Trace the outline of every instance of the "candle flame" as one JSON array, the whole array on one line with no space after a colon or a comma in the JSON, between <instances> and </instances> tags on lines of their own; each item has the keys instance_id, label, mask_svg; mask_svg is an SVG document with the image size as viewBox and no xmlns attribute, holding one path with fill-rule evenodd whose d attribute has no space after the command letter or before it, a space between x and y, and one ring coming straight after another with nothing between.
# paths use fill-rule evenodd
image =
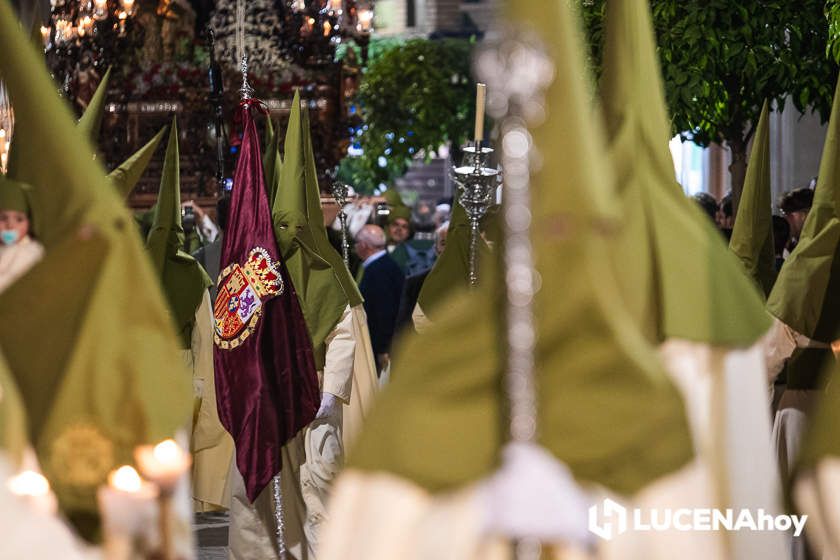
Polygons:
<instances>
[{"instance_id":1,"label":"candle flame","mask_svg":"<svg viewBox=\"0 0 840 560\"><path fill-rule=\"evenodd\" d=\"M153 452L155 459L162 464L171 464L177 462L182 453L181 449L173 439L167 439L155 446Z\"/></svg>"},{"instance_id":2,"label":"candle flame","mask_svg":"<svg viewBox=\"0 0 840 560\"><path fill-rule=\"evenodd\" d=\"M20 473L8 480L8 489L14 494L20 496L44 496L48 494L50 490L50 485L46 478L39 473L29 470Z\"/></svg>"},{"instance_id":3,"label":"candle flame","mask_svg":"<svg viewBox=\"0 0 840 560\"><path fill-rule=\"evenodd\" d=\"M140 491L142 484L142 480L136 470L132 466L125 465L110 473L109 478L109 484L113 487L122 491L133 493Z\"/></svg>"}]
</instances>

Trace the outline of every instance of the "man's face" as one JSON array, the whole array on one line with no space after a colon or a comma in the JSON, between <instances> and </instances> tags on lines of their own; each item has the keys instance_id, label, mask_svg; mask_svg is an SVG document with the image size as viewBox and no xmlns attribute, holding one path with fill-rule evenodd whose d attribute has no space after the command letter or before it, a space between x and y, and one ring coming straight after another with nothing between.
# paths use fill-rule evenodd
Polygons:
<instances>
[{"instance_id":1,"label":"man's face","mask_svg":"<svg viewBox=\"0 0 840 560\"><path fill-rule=\"evenodd\" d=\"M792 237L799 238L806 219L808 214L808 210L799 210L801 211L796 211L786 214L785 216L790 226Z\"/></svg>"},{"instance_id":2,"label":"man's face","mask_svg":"<svg viewBox=\"0 0 840 560\"><path fill-rule=\"evenodd\" d=\"M722 208L719 208L716 213L715 220L719 228L724 229L733 229L734 221L732 217L726 215Z\"/></svg>"},{"instance_id":3,"label":"man's face","mask_svg":"<svg viewBox=\"0 0 840 560\"><path fill-rule=\"evenodd\" d=\"M356 241L354 244L354 250L356 254L361 260L365 260L371 253L370 250L370 246L366 243L362 241Z\"/></svg>"},{"instance_id":4,"label":"man's face","mask_svg":"<svg viewBox=\"0 0 840 560\"><path fill-rule=\"evenodd\" d=\"M437 237L435 241L435 246L436 254L438 255L442 254L444 250L446 245L446 241L448 230L442 230L438 232Z\"/></svg>"},{"instance_id":5,"label":"man's face","mask_svg":"<svg viewBox=\"0 0 840 560\"><path fill-rule=\"evenodd\" d=\"M26 214L22 212L11 210L0 210L0 231L12 231L16 232L16 242L18 242L28 234L29 230L29 220Z\"/></svg>"},{"instance_id":6,"label":"man's face","mask_svg":"<svg viewBox=\"0 0 840 560\"><path fill-rule=\"evenodd\" d=\"M389 224L388 229L389 237L393 243L398 244L403 242L409 238L409 222L403 218L396 218Z\"/></svg>"}]
</instances>

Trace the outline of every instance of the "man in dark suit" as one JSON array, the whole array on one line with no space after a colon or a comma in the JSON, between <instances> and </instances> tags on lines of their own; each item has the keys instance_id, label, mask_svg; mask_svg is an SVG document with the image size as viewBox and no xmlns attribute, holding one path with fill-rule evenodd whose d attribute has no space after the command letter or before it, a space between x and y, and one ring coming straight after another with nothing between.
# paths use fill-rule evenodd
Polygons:
<instances>
[{"instance_id":1,"label":"man in dark suit","mask_svg":"<svg viewBox=\"0 0 840 560\"><path fill-rule=\"evenodd\" d=\"M364 300L364 307L366 312L372 347L379 371L386 367L389 361L390 348L395 328L397 315L403 290L404 276L400 268L387 253L385 232L377 225L365 225L355 238L355 250L362 262L362 272L359 288Z\"/></svg>"}]
</instances>

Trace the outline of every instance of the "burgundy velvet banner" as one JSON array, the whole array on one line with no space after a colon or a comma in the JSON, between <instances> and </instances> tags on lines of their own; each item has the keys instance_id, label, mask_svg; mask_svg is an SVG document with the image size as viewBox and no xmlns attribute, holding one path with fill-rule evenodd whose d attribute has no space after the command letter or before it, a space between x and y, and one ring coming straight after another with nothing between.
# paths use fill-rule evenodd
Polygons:
<instances>
[{"instance_id":1,"label":"burgundy velvet banner","mask_svg":"<svg viewBox=\"0 0 840 560\"><path fill-rule=\"evenodd\" d=\"M311 342L297 296L276 244L264 181L259 139L251 110L248 105L241 107L244 135L235 172L228 224L223 241L219 291L214 307L215 329L214 363L219 418L235 441L237 466L243 477L249 498L252 502L281 469L280 448L314 419L320 402L320 393Z\"/></svg>"}]
</instances>

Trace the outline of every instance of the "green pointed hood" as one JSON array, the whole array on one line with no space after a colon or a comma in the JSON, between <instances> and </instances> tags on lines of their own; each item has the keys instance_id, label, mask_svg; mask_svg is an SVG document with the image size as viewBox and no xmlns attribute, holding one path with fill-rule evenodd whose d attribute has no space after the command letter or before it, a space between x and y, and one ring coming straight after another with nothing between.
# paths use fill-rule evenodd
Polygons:
<instances>
[{"instance_id":1,"label":"green pointed hood","mask_svg":"<svg viewBox=\"0 0 840 560\"><path fill-rule=\"evenodd\" d=\"M613 248L614 265L626 305L651 341L675 338L726 346L744 347L754 344L770 326L760 294L743 272L743 267L728 249L716 228L684 194L676 181L668 144L671 137L648 0L609 0L607 4L603 73L601 85L602 105L607 126L609 149L615 168L625 222L623 236Z\"/></svg>"},{"instance_id":2,"label":"green pointed hood","mask_svg":"<svg viewBox=\"0 0 840 560\"><path fill-rule=\"evenodd\" d=\"M0 0L0 76L9 89L16 117L14 166L9 176L32 186L32 210L42 225L39 238L45 247L45 257L22 278L0 295L0 341L27 411L30 437L44 473L57 495L62 512L74 521L97 515L96 491L112 469L133 461L134 447L170 438L191 420L192 388L180 356L161 293L123 201L114 193L99 165L90 158L89 144L80 134L64 101L59 98L42 59L19 28L9 3Z\"/></svg>"},{"instance_id":3,"label":"green pointed hood","mask_svg":"<svg viewBox=\"0 0 840 560\"><path fill-rule=\"evenodd\" d=\"M555 66L555 77L545 96L546 122L530 130L543 164L531 179L532 242L536 268L543 281L533 303L537 341L535 356L538 394L539 442L570 467L576 478L604 485L627 495L683 465L692 456L691 441L679 394L668 380L653 349L645 341L622 306L609 265L607 248L616 219L610 164L604 157L601 129L591 118L582 42L569 2L541 3L523 0L509 3L509 21L524 20L523 32L536 32ZM487 280L477 290L454 295L429 333L409 338L395 353L391 382L383 391L350 458L350 466L371 471L386 471L413 481L432 491L450 490L489 475L497 465L500 450L507 437L502 375L506 369L502 294L499 269L488 266Z\"/></svg>"},{"instance_id":4,"label":"green pointed hood","mask_svg":"<svg viewBox=\"0 0 840 560\"><path fill-rule=\"evenodd\" d=\"M268 126L266 134L266 149L263 158L264 174L270 203L273 203L282 178L282 159L280 155L280 141L282 137L280 134L276 133L270 119L268 119Z\"/></svg>"},{"instance_id":5,"label":"green pointed hood","mask_svg":"<svg viewBox=\"0 0 840 560\"><path fill-rule=\"evenodd\" d=\"M78 127L81 133L88 137L93 144L97 144L106 101L111 68L108 69L98 85L96 90L84 112L78 122Z\"/></svg>"},{"instance_id":6,"label":"green pointed hood","mask_svg":"<svg viewBox=\"0 0 840 560\"><path fill-rule=\"evenodd\" d=\"M757 284L765 296L769 295L777 276L775 265L775 250L772 225L772 210L770 174L769 103L765 101L755 133L744 185L732 234L729 245L731 251L740 259L749 275Z\"/></svg>"},{"instance_id":7,"label":"green pointed hood","mask_svg":"<svg viewBox=\"0 0 840 560\"><path fill-rule=\"evenodd\" d=\"M783 266L776 283L768 299L767 308L774 316L801 334L826 343L833 341L840 322L840 237L840 151L840 81L838 81L823 151L813 203L804 225L798 244Z\"/></svg>"},{"instance_id":8,"label":"green pointed hood","mask_svg":"<svg viewBox=\"0 0 840 560\"><path fill-rule=\"evenodd\" d=\"M347 305L356 306L362 302L362 298L342 259L329 242L325 228L311 138L308 110L301 111L299 93L295 92L285 138L284 155L280 187L274 199L272 213L276 238L301 303L313 344L318 369L323 368L325 356L325 340L340 319Z\"/></svg>"},{"instance_id":9,"label":"green pointed hood","mask_svg":"<svg viewBox=\"0 0 840 560\"><path fill-rule=\"evenodd\" d=\"M200 305L206 291L212 283L204 270L192 256L183 251L184 235L181 219L179 165L178 128L175 118L173 118L166 152L158 197L153 216L152 226L145 245L153 263L160 276L161 284L170 308L175 327L180 337L181 348L190 348L192 331L195 323L195 313Z\"/></svg>"},{"instance_id":10,"label":"green pointed hood","mask_svg":"<svg viewBox=\"0 0 840 560\"><path fill-rule=\"evenodd\" d=\"M164 135L168 127L164 126L153 138L116 168L111 171L108 176L111 182L123 199L128 199L132 191L145 171Z\"/></svg>"},{"instance_id":11,"label":"green pointed hood","mask_svg":"<svg viewBox=\"0 0 840 560\"><path fill-rule=\"evenodd\" d=\"M469 286L469 262L471 230L468 216L461 205L455 201L447 233L445 248L437 258L431 270L423 283L417 302L427 317L434 321L436 310L452 293ZM482 264L486 263L491 257L489 248L483 239L478 239L478 263L479 280L482 276ZM487 232L490 220L497 215L493 214L492 218L489 214L482 222L481 228Z\"/></svg>"},{"instance_id":12,"label":"green pointed hood","mask_svg":"<svg viewBox=\"0 0 840 560\"><path fill-rule=\"evenodd\" d=\"M264 175L267 182L273 168L272 155L271 150L273 146L277 135L276 135L273 123L270 114L266 116L266 120L264 138L263 161L263 167Z\"/></svg>"},{"instance_id":13,"label":"green pointed hood","mask_svg":"<svg viewBox=\"0 0 840 560\"><path fill-rule=\"evenodd\" d=\"M26 412L16 384L3 356L0 351L0 452L4 453L14 468L19 467L25 450L28 444L26 418Z\"/></svg>"},{"instance_id":14,"label":"green pointed hood","mask_svg":"<svg viewBox=\"0 0 840 560\"><path fill-rule=\"evenodd\" d=\"M0 210L11 210L28 214L32 214L29 201L31 188L25 184L14 180L4 175L0 174Z\"/></svg>"},{"instance_id":15,"label":"green pointed hood","mask_svg":"<svg viewBox=\"0 0 840 560\"><path fill-rule=\"evenodd\" d=\"M170 130L165 156L160 186L152 220L152 226L148 236L146 245L155 266L159 271L163 270L167 258L175 254L182 249L184 240L184 232L181 219L180 198L180 169L177 121L173 118Z\"/></svg>"}]
</instances>

